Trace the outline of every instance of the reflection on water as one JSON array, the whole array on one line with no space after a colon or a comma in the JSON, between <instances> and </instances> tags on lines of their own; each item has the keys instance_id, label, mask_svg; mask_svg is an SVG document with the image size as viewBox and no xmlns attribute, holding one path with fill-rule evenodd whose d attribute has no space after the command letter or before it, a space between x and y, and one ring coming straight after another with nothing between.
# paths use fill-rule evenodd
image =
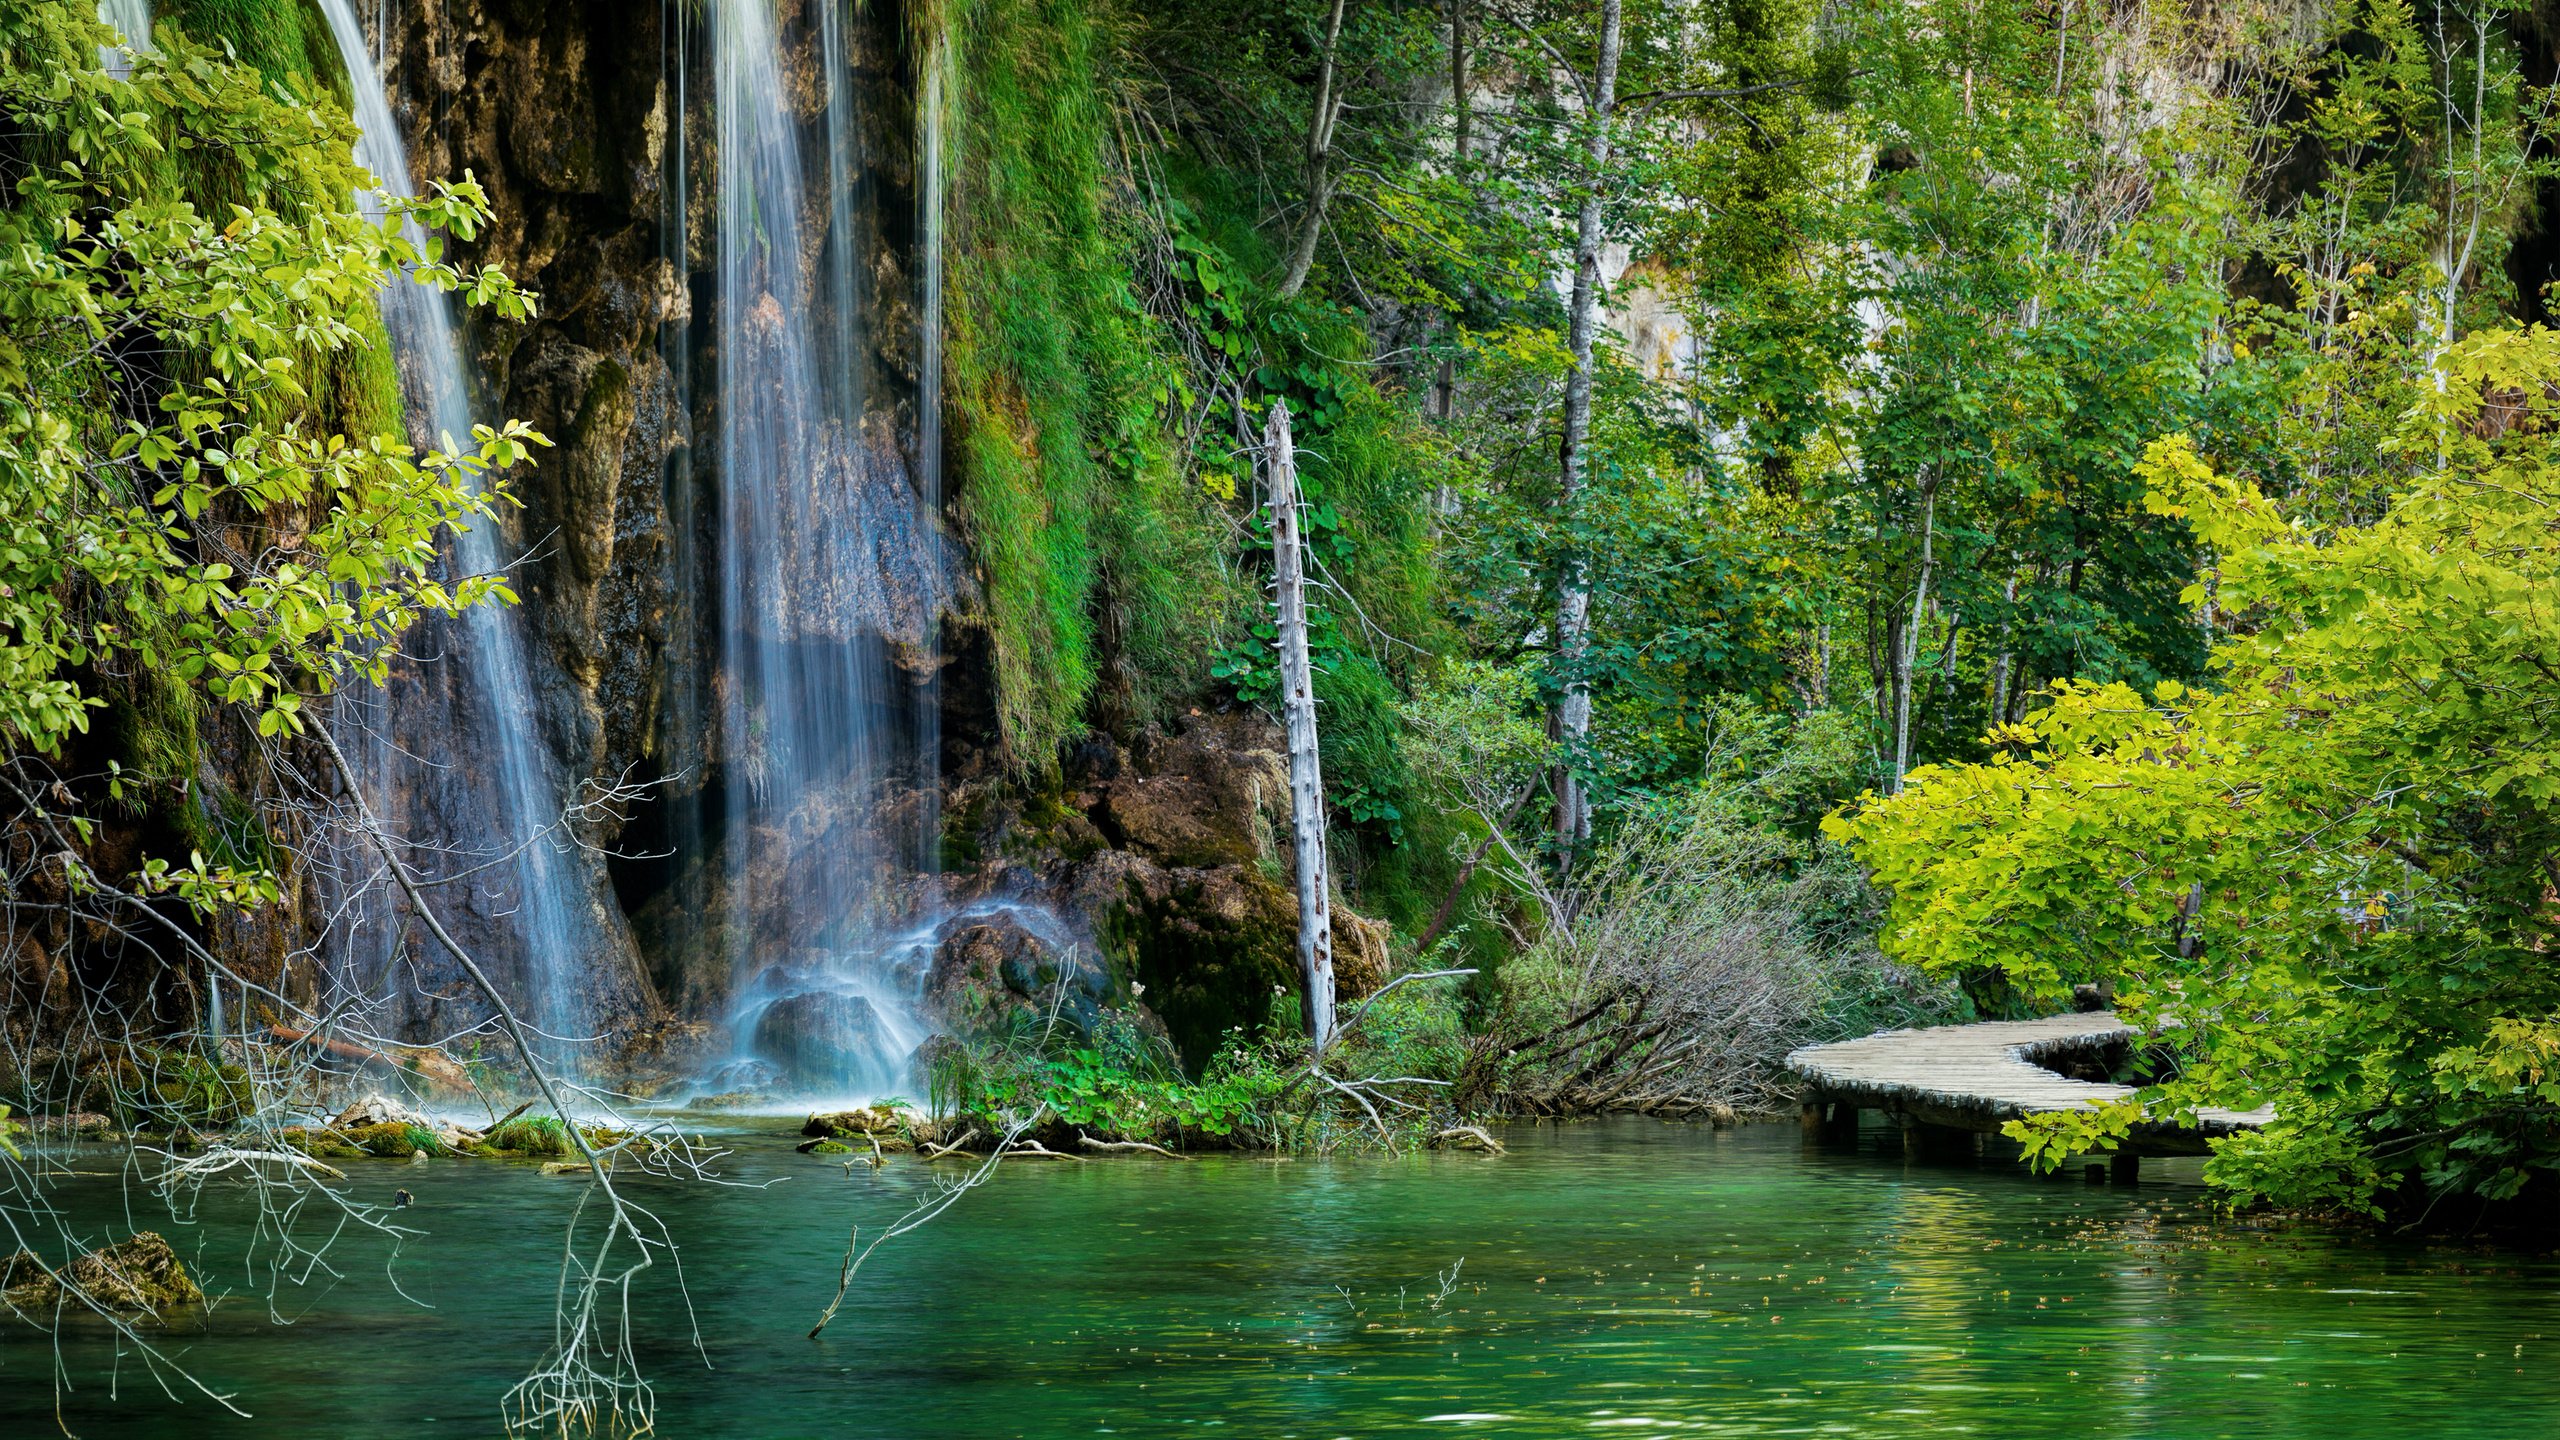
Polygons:
<instances>
[{"instance_id":1,"label":"reflection on water","mask_svg":"<svg viewBox=\"0 0 2560 1440\"><path fill-rule=\"evenodd\" d=\"M741 1136L732 1173L767 1189L656 1188L648 1196L685 1244L684 1272L710 1368L683 1343L683 1299L669 1277L643 1297L665 1436L1071 1436L1218 1431L1255 1436L1619 1434L2120 1437L2548 1436L2560 1432L2560 1381L2543 1338L2560 1345L2559 1267L2545 1261L2216 1222L2202 1192L2173 1182L2124 1192L2009 1170L1905 1166L1885 1149L1806 1155L1791 1126L1727 1132L1616 1122L1515 1135L1515 1154L1318 1162L1249 1158L1014 1165L922 1234L880 1252L822 1342L802 1338L831 1289L848 1224L885 1222L932 1183L923 1166L851 1167L788 1153L782 1135ZM391 1295L376 1250L340 1250L341 1282L287 1293L282 1331L245 1298L181 1343L187 1362L260 1419L168 1405L126 1369L121 1403L107 1401L109 1351L94 1338L69 1346L69 1427L81 1437L490 1434L498 1395L548 1339L550 1267L579 1183L479 1161L362 1168L359 1186L412 1189L423 1229L396 1265L421 1309ZM50 1342L19 1330L0 1340L0 1436L51 1432ZM210 1214L179 1241L200 1255L207 1287L246 1287L231 1217ZM73 1199L101 1227L121 1204L97 1181Z\"/></svg>"}]
</instances>

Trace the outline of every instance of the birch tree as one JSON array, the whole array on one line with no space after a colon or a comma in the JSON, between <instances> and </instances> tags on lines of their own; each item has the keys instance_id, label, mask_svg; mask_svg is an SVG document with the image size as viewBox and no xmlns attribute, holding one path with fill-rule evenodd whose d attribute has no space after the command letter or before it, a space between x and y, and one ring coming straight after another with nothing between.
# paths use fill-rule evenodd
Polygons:
<instances>
[{"instance_id":1,"label":"birch tree","mask_svg":"<svg viewBox=\"0 0 2560 1440\"><path fill-rule=\"evenodd\" d=\"M1270 518L1274 549L1276 627L1281 669L1281 687L1288 746L1299 929L1297 944L1304 1021L1312 1046L1320 1054L1332 1037L1335 998L1325 838L1324 797L1306 615L1305 580L1294 447L1286 401L1274 401L1266 428Z\"/></svg>"},{"instance_id":2,"label":"birch tree","mask_svg":"<svg viewBox=\"0 0 2560 1440\"><path fill-rule=\"evenodd\" d=\"M1574 278L1569 310L1568 342L1571 358L1565 393L1558 507L1569 531L1586 480L1593 391L1593 353L1601 290L1599 264L1606 174L1611 160L1618 66L1622 45L1622 0L1603 0L1596 65L1587 91L1587 170L1577 213ZM1592 709L1588 678L1582 673L1590 642L1591 584L1587 559L1578 543L1568 537L1558 579L1556 652L1562 684L1551 726L1565 752L1556 770L1556 839L1567 854L1590 837L1590 797L1575 767L1576 753L1588 738Z\"/></svg>"}]
</instances>

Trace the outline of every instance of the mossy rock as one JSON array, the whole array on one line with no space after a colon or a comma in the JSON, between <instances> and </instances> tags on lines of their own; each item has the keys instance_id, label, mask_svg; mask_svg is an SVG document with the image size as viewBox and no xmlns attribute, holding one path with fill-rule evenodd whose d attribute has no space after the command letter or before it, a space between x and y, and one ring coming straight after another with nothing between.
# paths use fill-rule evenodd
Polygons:
<instances>
[{"instance_id":1,"label":"mossy rock","mask_svg":"<svg viewBox=\"0 0 2560 1440\"><path fill-rule=\"evenodd\" d=\"M326 1160L357 1159L367 1158L367 1152L333 1132L292 1127L281 1131L278 1138L288 1148L315 1159Z\"/></svg>"},{"instance_id":2,"label":"mossy rock","mask_svg":"<svg viewBox=\"0 0 2560 1440\"><path fill-rule=\"evenodd\" d=\"M805 1142L796 1148L802 1153L830 1156L856 1153L855 1147L833 1138Z\"/></svg>"},{"instance_id":3,"label":"mossy rock","mask_svg":"<svg viewBox=\"0 0 2560 1440\"><path fill-rule=\"evenodd\" d=\"M572 1155L575 1148L564 1126L555 1116L522 1116L498 1126L483 1137L482 1146L486 1152L512 1157L557 1159Z\"/></svg>"},{"instance_id":4,"label":"mossy rock","mask_svg":"<svg viewBox=\"0 0 2560 1440\"><path fill-rule=\"evenodd\" d=\"M443 1147L433 1132L416 1125L393 1122L353 1128L344 1133L346 1140L368 1156L387 1159L406 1159L419 1154L434 1155L442 1153Z\"/></svg>"},{"instance_id":5,"label":"mossy rock","mask_svg":"<svg viewBox=\"0 0 2560 1440\"><path fill-rule=\"evenodd\" d=\"M64 1281L89 1302L120 1314L164 1315L177 1308L203 1304L204 1297L166 1240L155 1232L140 1232L125 1241L82 1256L58 1272L49 1273L32 1252L22 1250L0 1261L0 1300L29 1313L54 1311L72 1303L64 1291Z\"/></svg>"},{"instance_id":6,"label":"mossy rock","mask_svg":"<svg viewBox=\"0 0 2560 1440\"><path fill-rule=\"evenodd\" d=\"M802 1135L822 1140L845 1141L861 1139L865 1150L875 1143L882 1151L905 1151L915 1149L912 1123L906 1115L884 1105L810 1116L802 1130Z\"/></svg>"}]
</instances>

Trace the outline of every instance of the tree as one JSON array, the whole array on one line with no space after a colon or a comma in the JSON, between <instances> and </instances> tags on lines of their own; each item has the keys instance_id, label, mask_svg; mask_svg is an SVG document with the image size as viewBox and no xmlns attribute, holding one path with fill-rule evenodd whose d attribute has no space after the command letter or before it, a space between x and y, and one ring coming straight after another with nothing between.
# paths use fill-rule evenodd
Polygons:
<instances>
[{"instance_id":1,"label":"tree","mask_svg":"<svg viewBox=\"0 0 2560 1440\"><path fill-rule=\"evenodd\" d=\"M2548 603L2560 573L2549 517L2560 508L2560 334L2540 329L2483 331L2456 343L2389 445L2421 466L2386 514L2369 526L2320 529L2290 521L2278 500L2220 471L2190 439L2158 441L2143 464L2153 513L2187 522L2219 558L2211 583L2236 629L2216 646L2214 686L2061 683L2046 708L1999 732L1992 761L1915 770L1905 791L1834 824L1893 893L1887 948L1942 972L1983 964L2047 1000L2074 977L2112 977L2119 1009L2181 1053L2175 1077L2143 1093L2156 1113L2275 1101L2275 1124L2219 1144L2208 1175L2246 1196L2372 1212L2449 1192L2503 1199L2553 1165L2560 1108L2560 969L2548 961L2560 921L2549 900L2560 861L2560 618Z\"/></svg>"},{"instance_id":2,"label":"tree","mask_svg":"<svg viewBox=\"0 0 2560 1440\"><path fill-rule=\"evenodd\" d=\"M1297 944L1305 1028L1313 1051L1320 1057L1333 1035L1335 995L1329 876L1326 860L1326 801L1320 761L1314 677L1309 654L1306 588L1296 456L1287 401L1278 399L1271 407L1265 438L1274 557L1275 643L1280 653L1280 697L1288 738L1295 882L1299 921Z\"/></svg>"},{"instance_id":3,"label":"tree","mask_svg":"<svg viewBox=\"0 0 2560 1440\"><path fill-rule=\"evenodd\" d=\"M415 619L508 597L498 576L437 577L439 542L505 500L496 478L543 441L520 424L478 428L469 448L413 454L394 426L352 435L336 423L364 402L313 383L361 384L339 361L377 342L376 293L407 275L520 318L531 302L495 271L466 271L402 239L401 216L467 239L489 210L469 178L371 220L349 202L371 182L353 163L345 118L268 96L257 76L178 39L116 79L94 64L97 24L79 7L42 4L0 21L0 110L12 127L13 195L0 212L0 587L0 738L14 782L33 794L116 689L168 685L181 705L240 715L263 740L301 734L309 704L347 682L378 684ZM274 880L242 867L156 856L146 881L211 908L271 899ZM58 793L100 800L173 776L121 775L64 779ZM209 215L188 194L220 181L253 198ZM59 816L86 837L98 821L76 809Z\"/></svg>"}]
</instances>

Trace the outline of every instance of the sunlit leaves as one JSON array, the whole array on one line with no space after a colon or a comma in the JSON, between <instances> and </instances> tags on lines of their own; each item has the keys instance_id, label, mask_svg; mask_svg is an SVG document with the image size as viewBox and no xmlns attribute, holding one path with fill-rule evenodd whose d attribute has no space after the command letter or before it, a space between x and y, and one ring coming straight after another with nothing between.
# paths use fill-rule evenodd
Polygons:
<instances>
[{"instance_id":1,"label":"sunlit leaves","mask_svg":"<svg viewBox=\"0 0 2560 1440\"><path fill-rule=\"evenodd\" d=\"M421 454L398 435L347 435L309 387L334 357L378 341L374 310L386 285L417 283L464 293L508 317L526 316L532 300L497 273L460 268L404 239L404 219L465 238L488 216L486 196L469 177L369 219L353 203L370 180L352 161L345 117L269 93L256 73L194 48L173 29L121 79L97 69L94 8L51 0L0 14L0 100L28 168L0 214L0 635L0 743L14 753L55 754L103 702L83 689L83 666L142 666L242 715L263 738L300 733L310 701L351 680L376 681L414 620L505 595L493 577L441 580L434 573L443 540L507 499L498 479L546 441L518 423L476 427L466 442ZM273 878L196 859L183 867L149 861L142 882L207 912L272 900ZM214 213L191 202L185 173L166 162L167 138L201 154L217 151L250 182L247 199Z\"/></svg>"},{"instance_id":2,"label":"sunlit leaves","mask_svg":"<svg viewBox=\"0 0 2560 1440\"><path fill-rule=\"evenodd\" d=\"M2496 1197L2521 1185L2522 1167L2547 1162L2560 1093L2551 1072L2560 1004L2551 886L2560 851L2560 659L2560 444L2560 334L2537 329L2482 332L2447 352L2435 387L2379 443L2425 461L2381 519L2345 530L2298 524L2251 484L2224 476L2191 440L2155 443L2144 466L2155 510L2180 512L2219 553L2217 597L2239 623L2217 651L2213 688L2062 685L2026 724L2006 727L1992 762L1918 771L1904 794L1835 823L1894 894L1888 947L1937 969L1988 965L2050 999L2070 980L2112 976L2130 1017L2170 1028L2183 1068L2152 1097L2170 1106L2278 1104L2279 1121L2266 1135L2224 1145L2213 1174L2248 1195L2362 1209L2399 1178Z\"/></svg>"}]
</instances>

